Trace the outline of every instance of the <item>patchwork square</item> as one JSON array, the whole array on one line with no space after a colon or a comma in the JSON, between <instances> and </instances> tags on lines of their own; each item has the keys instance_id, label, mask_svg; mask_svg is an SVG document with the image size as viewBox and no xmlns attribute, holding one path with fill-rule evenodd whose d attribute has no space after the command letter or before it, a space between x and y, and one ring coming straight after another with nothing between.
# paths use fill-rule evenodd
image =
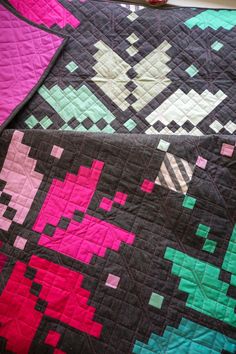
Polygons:
<instances>
[{"instance_id":1,"label":"patchwork square","mask_svg":"<svg viewBox=\"0 0 236 354\"><path fill-rule=\"evenodd\" d=\"M105 197L103 198L102 199L102 200L99 206L99 208L103 209L107 211L111 211L113 205L113 201Z\"/></svg>"},{"instance_id":2,"label":"patchwork square","mask_svg":"<svg viewBox=\"0 0 236 354\"><path fill-rule=\"evenodd\" d=\"M205 169L208 161L201 156L198 156L196 163L196 165L202 169Z\"/></svg>"},{"instance_id":3,"label":"patchwork square","mask_svg":"<svg viewBox=\"0 0 236 354\"><path fill-rule=\"evenodd\" d=\"M59 340L61 336L58 332L51 330L50 329L45 340L45 343L53 347L56 347L58 344Z\"/></svg>"},{"instance_id":4,"label":"patchwork square","mask_svg":"<svg viewBox=\"0 0 236 354\"><path fill-rule=\"evenodd\" d=\"M142 184L141 187L141 189L143 192L150 193L153 191L155 184L155 183L147 179L145 179Z\"/></svg>"},{"instance_id":5,"label":"patchwork square","mask_svg":"<svg viewBox=\"0 0 236 354\"><path fill-rule=\"evenodd\" d=\"M222 143L221 151L221 155L229 157L233 157L232 156L234 152L235 146L233 145L228 144L224 143L223 145Z\"/></svg>"},{"instance_id":6,"label":"patchwork square","mask_svg":"<svg viewBox=\"0 0 236 354\"><path fill-rule=\"evenodd\" d=\"M212 253L214 253L217 245L217 242L213 240L206 239L202 249L207 252Z\"/></svg>"},{"instance_id":7,"label":"patchwork square","mask_svg":"<svg viewBox=\"0 0 236 354\"><path fill-rule=\"evenodd\" d=\"M107 279L106 282L106 286L110 287L114 289L116 289L118 286L120 279L121 278L112 274L109 274Z\"/></svg>"},{"instance_id":8,"label":"patchwork square","mask_svg":"<svg viewBox=\"0 0 236 354\"><path fill-rule=\"evenodd\" d=\"M64 150L64 149L58 146L54 145L51 151L51 156L56 157L54 158L60 159L62 154Z\"/></svg>"},{"instance_id":9,"label":"patchwork square","mask_svg":"<svg viewBox=\"0 0 236 354\"><path fill-rule=\"evenodd\" d=\"M162 139L161 138L158 144L157 149L162 151L167 152L169 148L170 144L170 143Z\"/></svg>"},{"instance_id":10,"label":"patchwork square","mask_svg":"<svg viewBox=\"0 0 236 354\"><path fill-rule=\"evenodd\" d=\"M161 295L157 293L154 293L154 291L151 295L149 302L149 306L150 305L158 309L161 309L162 308L163 300L164 302L164 297Z\"/></svg>"},{"instance_id":11,"label":"patchwork square","mask_svg":"<svg viewBox=\"0 0 236 354\"><path fill-rule=\"evenodd\" d=\"M27 242L27 239L24 238L20 236L17 236L15 240L13 245L15 245L13 246L19 249L24 250L25 246Z\"/></svg>"},{"instance_id":12,"label":"patchwork square","mask_svg":"<svg viewBox=\"0 0 236 354\"><path fill-rule=\"evenodd\" d=\"M182 206L188 209L193 209L195 205L197 200L196 199L196 198L186 195L183 202Z\"/></svg>"}]
</instances>

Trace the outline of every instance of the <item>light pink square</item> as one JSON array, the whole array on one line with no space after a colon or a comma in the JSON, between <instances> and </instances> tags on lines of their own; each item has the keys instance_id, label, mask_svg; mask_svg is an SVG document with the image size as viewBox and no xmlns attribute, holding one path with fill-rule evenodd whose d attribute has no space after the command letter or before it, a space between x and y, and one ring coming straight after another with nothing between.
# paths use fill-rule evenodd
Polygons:
<instances>
[{"instance_id":1,"label":"light pink square","mask_svg":"<svg viewBox=\"0 0 236 354\"><path fill-rule=\"evenodd\" d=\"M202 157L200 156L198 156L196 163L197 166L203 169L205 169L208 161Z\"/></svg>"},{"instance_id":2,"label":"light pink square","mask_svg":"<svg viewBox=\"0 0 236 354\"><path fill-rule=\"evenodd\" d=\"M99 206L99 208L101 208L107 211L111 211L113 203L113 201L105 197L103 198L102 199L102 200Z\"/></svg>"},{"instance_id":3,"label":"light pink square","mask_svg":"<svg viewBox=\"0 0 236 354\"><path fill-rule=\"evenodd\" d=\"M116 289L119 283L120 279L121 278L112 274L109 274L106 282L106 286Z\"/></svg>"},{"instance_id":4,"label":"light pink square","mask_svg":"<svg viewBox=\"0 0 236 354\"><path fill-rule=\"evenodd\" d=\"M56 157L54 158L60 159L62 154L64 150L64 149L56 145L54 145L51 152L51 156Z\"/></svg>"},{"instance_id":5,"label":"light pink square","mask_svg":"<svg viewBox=\"0 0 236 354\"><path fill-rule=\"evenodd\" d=\"M116 192L114 199L114 203L115 202L121 205L125 205L127 197L127 194L120 192Z\"/></svg>"},{"instance_id":6,"label":"light pink square","mask_svg":"<svg viewBox=\"0 0 236 354\"><path fill-rule=\"evenodd\" d=\"M147 193L151 193L153 191L155 184L155 183L147 179L146 178L143 182L143 184L141 186L141 190Z\"/></svg>"},{"instance_id":7,"label":"light pink square","mask_svg":"<svg viewBox=\"0 0 236 354\"><path fill-rule=\"evenodd\" d=\"M22 250L24 249L27 242L28 241L20 236L17 236L14 243L14 247L18 248Z\"/></svg>"},{"instance_id":8,"label":"light pink square","mask_svg":"<svg viewBox=\"0 0 236 354\"><path fill-rule=\"evenodd\" d=\"M221 155L229 157L232 157L234 150L235 146L233 145L227 144L223 143L225 144L222 144L221 153Z\"/></svg>"}]
</instances>

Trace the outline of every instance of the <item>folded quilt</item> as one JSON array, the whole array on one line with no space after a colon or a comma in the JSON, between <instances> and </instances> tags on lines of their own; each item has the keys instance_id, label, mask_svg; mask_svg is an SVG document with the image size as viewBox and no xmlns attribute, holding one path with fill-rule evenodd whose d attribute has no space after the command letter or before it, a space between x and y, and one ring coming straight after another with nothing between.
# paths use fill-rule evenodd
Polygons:
<instances>
[{"instance_id":1,"label":"folded quilt","mask_svg":"<svg viewBox=\"0 0 236 354\"><path fill-rule=\"evenodd\" d=\"M0 123L0 354L7 354L225 354L236 354L236 138L235 57L236 11L164 7L161 11L133 6L128 8L116 2L89 0L47 0L0 1Z\"/></svg>"}]
</instances>

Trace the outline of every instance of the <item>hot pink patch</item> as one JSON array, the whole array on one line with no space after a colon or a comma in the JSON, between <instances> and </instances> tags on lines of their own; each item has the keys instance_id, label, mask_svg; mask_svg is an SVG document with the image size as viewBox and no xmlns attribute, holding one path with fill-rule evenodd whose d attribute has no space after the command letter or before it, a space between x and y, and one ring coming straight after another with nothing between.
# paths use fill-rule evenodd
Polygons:
<instances>
[{"instance_id":1,"label":"hot pink patch","mask_svg":"<svg viewBox=\"0 0 236 354\"><path fill-rule=\"evenodd\" d=\"M45 340L45 343L54 347L56 347L59 341L61 335L59 333L52 330L49 330L48 334Z\"/></svg>"},{"instance_id":2,"label":"hot pink patch","mask_svg":"<svg viewBox=\"0 0 236 354\"><path fill-rule=\"evenodd\" d=\"M17 236L14 243L14 247L15 247L22 250L24 249L27 242L28 241L20 236Z\"/></svg>"},{"instance_id":3,"label":"hot pink patch","mask_svg":"<svg viewBox=\"0 0 236 354\"><path fill-rule=\"evenodd\" d=\"M109 287L116 289L119 283L120 279L121 278L112 274L109 274L106 282L106 285Z\"/></svg>"},{"instance_id":4,"label":"hot pink patch","mask_svg":"<svg viewBox=\"0 0 236 354\"><path fill-rule=\"evenodd\" d=\"M63 351L57 348L55 349L54 350L53 354L65 354L67 353Z\"/></svg>"},{"instance_id":5,"label":"hot pink patch","mask_svg":"<svg viewBox=\"0 0 236 354\"><path fill-rule=\"evenodd\" d=\"M235 146L233 145L227 144L223 143L225 144L222 144L221 153L221 155L229 157L233 157L231 156L233 155Z\"/></svg>"},{"instance_id":6,"label":"hot pink patch","mask_svg":"<svg viewBox=\"0 0 236 354\"><path fill-rule=\"evenodd\" d=\"M85 214L85 215L81 223L72 220L66 230L64 230L57 228L53 236L49 236L42 234L39 240L39 245L49 248L78 260L84 263L90 264L93 254L104 258L107 248L118 251L122 241L131 245L134 241L135 235L95 217Z\"/></svg>"},{"instance_id":7,"label":"hot pink patch","mask_svg":"<svg viewBox=\"0 0 236 354\"><path fill-rule=\"evenodd\" d=\"M64 150L64 149L58 146L54 145L51 152L51 156L56 157L54 158L60 159L62 154Z\"/></svg>"},{"instance_id":8,"label":"hot pink patch","mask_svg":"<svg viewBox=\"0 0 236 354\"><path fill-rule=\"evenodd\" d=\"M143 182L142 187L141 185L141 190L147 193L151 193L153 191L155 184L156 183L149 181L151 180L145 179Z\"/></svg>"},{"instance_id":9,"label":"hot pink patch","mask_svg":"<svg viewBox=\"0 0 236 354\"><path fill-rule=\"evenodd\" d=\"M115 202L123 206L125 205L127 197L127 194L120 192L116 192L114 199L114 203Z\"/></svg>"},{"instance_id":10,"label":"hot pink patch","mask_svg":"<svg viewBox=\"0 0 236 354\"><path fill-rule=\"evenodd\" d=\"M72 219L75 209L85 213L94 194L104 163L95 159L91 168L81 166L77 175L67 173L64 181L61 181L54 179L48 193L34 226L32 230L39 232L43 232L45 226L49 224L57 226L62 216Z\"/></svg>"},{"instance_id":11,"label":"hot pink patch","mask_svg":"<svg viewBox=\"0 0 236 354\"><path fill-rule=\"evenodd\" d=\"M107 211L111 211L113 203L113 201L105 197L104 198L103 197L99 206L99 208L103 209Z\"/></svg>"},{"instance_id":12,"label":"hot pink patch","mask_svg":"<svg viewBox=\"0 0 236 354\"><path fill-rule=\"evenodd\" d=\"M17 8L17 11L30 20L38 24L43 24L50 27L56 24L62 28L68 24L75 28L80 24L79 20L74 16L57 0L9 0L13 7Z\"/></svg>"},{"instance_id":13,"label":"hot pink patch","mask_svg":"<svg viewBox=\"0 0 236 354\"><path fill-rule=\"evenodd\" d=\"M196 163L197 166L203 169L205 169L208 161L202 157L200 156L198 156Z\"/></svg>"}]
</instances>

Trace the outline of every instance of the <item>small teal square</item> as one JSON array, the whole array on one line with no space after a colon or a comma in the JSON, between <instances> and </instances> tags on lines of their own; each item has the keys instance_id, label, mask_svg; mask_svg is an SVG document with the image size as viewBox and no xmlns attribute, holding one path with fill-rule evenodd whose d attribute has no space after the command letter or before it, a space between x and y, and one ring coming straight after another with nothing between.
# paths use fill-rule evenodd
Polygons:
<instances>
[{"instance_id":1,"label":"small teal square","mask_svg":"<svg viewBox=\"0 0 236 354\"><path fill-rule=\"evenodd\" d=\"M135 128L137 124L131 119L130 119L124 123L124 126L130 131L131 131Z\"/></svg>"},{"instance_id":2,"label":"small teal square","mask_svg":"<svg viewBox=\"0 0 236 354\"><path fill-rule=\"evenodd\" d=\"M170 144L170 143L162 139L161 138L157 147L157 149L162 151L167 152L169 148Z\"/></svg>"},{"instance_id":3,"label":"small teal square","mask_svg":"<svg viewBox=\"0 0 236 354\"><path fill-rule=\"evenodd\" d=\"M206 239L203 247L203 250L209 253L214 253L217 245L217 242L213 240Z\"/></svg>"},{"instance_id":4,"label":"small teal square","mask_svg":"<svg viewBox=\"0 0 236 354\"><path fill-rule=\"evenodd\" d=\"M189 76L193 77L198 73L198 69L193 65L189 66L185 71L189 74Z\"/></svg>"},{"instance_id":5,"label":"small teal square","mask_svg":"<svg viewBox=\"0 0 236 354\"><path fill-rule=\"evenodd\" d=\"M161 309L164 298L164 297L158 294L153 292L151 296L149 301L149 305L150 305L159 309Z\"/></svg>"},{"instance_id":6,"label":"small teal square","mask_svg":"<svg viewBox=\"0 0 236 354\"><path fill-rule=\"evenodd\" d=\"M223 44L218 41L215 41L211 46L212 49L216 51L219 51L223 46Z\"/></svg>"},{"instance_id":7,"label":"small teal square","mask_svg":"<svg viewBox=\"0 0 236 354\"><path fill-rule=\"evenodd\" d=\"M72 61L66 65L66 68L72 73L78 68L77 64L74 62Z\"/></svg>"},{"instance_id":8,"label":"small teal square","mask_svg":"<svg viewBox=\"0 0 236 354\"><path fill-rule=\"evenodd\" d=\"M194 198L190 196L186 195L183 202L182 206L188 209L193 209L195 206L197 200Z\"/></svg>"},{"instance_id":9,"label":"small teal square","mask_svg":"<svg viewBox=\"0 0 236 354\"><path fill-rule=\"evenodd\" d=\"M207 238L211 228L206 225L202 224L199 224L196 232L196 235L200 237Z\"/></svg>"}]
</instances>

